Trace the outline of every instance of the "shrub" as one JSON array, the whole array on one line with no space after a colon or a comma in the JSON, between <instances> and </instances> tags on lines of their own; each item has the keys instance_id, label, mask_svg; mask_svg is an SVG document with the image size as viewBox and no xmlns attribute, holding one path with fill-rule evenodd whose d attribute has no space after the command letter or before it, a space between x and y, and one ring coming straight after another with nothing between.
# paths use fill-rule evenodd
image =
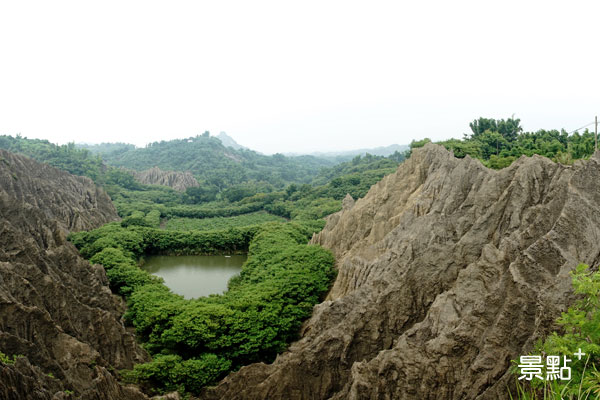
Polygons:
<instances>
[{"instance_id":1,"label":"shrub","mask_svg":"<svg viewBox=\"0 0 600 400\"><path fill-rule=\"evenodd\" d=\"M126 381L132 383L139 382L143 382L152 389L161 388L158 392L179 390L181 392L199 392L201 388L210 383L215 381L224 375L231 368L231 363L227 360L210 353L199 357L185 360L181 357L177 355L158 355L150 363L140 364L136 365L133 370L127 371L122 371L123 376Z\"/></svg>"}]
</instances>

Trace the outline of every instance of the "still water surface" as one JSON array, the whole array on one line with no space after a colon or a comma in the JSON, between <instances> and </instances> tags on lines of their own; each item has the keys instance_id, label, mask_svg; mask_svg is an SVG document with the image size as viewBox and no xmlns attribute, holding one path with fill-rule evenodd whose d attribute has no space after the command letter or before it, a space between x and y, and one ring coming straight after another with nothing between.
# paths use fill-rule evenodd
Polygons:
<instances>
[{"instance_id":1,"label":"still water surface","mask_svg":"<svg viewBox=\"0 0 600 400\"><path fill-rule=\"evenodd\" d=\"M246 255L233 255L228 257L219 255L217 256L146 256L143 269L164 279L167 286L175 293L182 295L187 299L221 293L226 290L229 279L241 271L241 267L247 257Z\"/></svg>"}]
</instances>

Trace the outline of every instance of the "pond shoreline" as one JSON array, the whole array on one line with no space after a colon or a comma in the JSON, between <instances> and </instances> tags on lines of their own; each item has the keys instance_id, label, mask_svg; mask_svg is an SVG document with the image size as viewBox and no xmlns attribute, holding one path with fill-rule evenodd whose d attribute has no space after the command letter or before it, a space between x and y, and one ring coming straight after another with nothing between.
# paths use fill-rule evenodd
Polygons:
<instances>
[{"instance_id":1,"label":"pond shoreline","mask_svg":"<svg viewBox=\"0 0 600 400\"><path fill-rule=\"evenodd\" d=\"M221 256L226 257L243 255L248 256L248 251L246 248L245 250L241 250L229 252L210 252L202 253L196 252L174 251L168 251L157 253L146 253L140 256L137 261L137 265L141 268L145 265L145 261L147 257L164 256Z\"/></svg>"}]
</instances>

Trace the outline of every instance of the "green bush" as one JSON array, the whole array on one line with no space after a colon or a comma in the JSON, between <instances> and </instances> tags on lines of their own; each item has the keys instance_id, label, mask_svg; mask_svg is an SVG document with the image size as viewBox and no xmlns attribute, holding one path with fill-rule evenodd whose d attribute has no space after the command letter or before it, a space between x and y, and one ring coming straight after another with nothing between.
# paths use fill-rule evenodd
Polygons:
<instances>
[{"instance_id":1,"label":"green bush","mask_svg":"<svg viewBox=\"0 0 600 400\"><path fill-rule=\"evenodd\" d=\"M99 252L108 247L120 248L125 252L127 256L138 257L144 252L143 245L143 237L136 231L132 229L123 229L119 223L109 223L95 230L88 232L80 232L69 235L69 240L78 247L82 256L89 259Z\"/></svg>"},{"instance_id":2,"label":"green bush","mask_svg":"<svg viewBox=\"0 0 600 400\"><path fill-rule=\"evenodd\" d=\"M198 392L206 385L217 380L230 370L232 364L227 360L210 353L199 357L185 360L176 355L157 355L150 363L140 364L136 365L133 370L127 371L122 371L123 376L126 381L132 383L144 382L147 387L152 391L158 391L154 388L161 387L166 391Z\"/></svg>"},{"instance_id":3,"label":"green bush","mask_svg":"<svg viewBox=\"0 0 600 400\"><path fill-rule=\"evenodd\" d=\"M130 215L124 218L121 222L121 226L123 227L127 227L132 225L141 226L151 226L146 222L145 217L145 213L141 211L135 211Z\"/></svg>"},{"instance_id":4,"label":"green bush","mask_svg":"<svg viewBox=\"0 0 600 400\"><path fill-rule=\"evenodd\" d=\"M155 209L147 213L144 218L145 223L145 227L146 226L157 228L160 226L160 221L161 215L160 211Z\"/></svg>"},{"instance_id":5,"label":"green bush","mask_svg":"<svg viewBox=\"0 0 600 400\"><path fill-rule=\"evenodd\" d=\"M105 267L106 273L112 290L124 296L128 296L137 288L155 282L161 282L162 280L149 274L143 270L139 269L131 257L126 256L122 249L107 247L90 258L90 262L94 263L101 264ZM102 241L103 237L95 242Z\"/></svg>"},{"instance_id":6,"label":"green bush","mask_svg":"<svg viewBox=\"0 0 600 400\"><path fill-rule=\"evenodd\" d=\"M14 364L17 358L22 357L24 356L20 355L14 355L11 357L0 351L0 364L5 364L10 365Z\"/></svg>"}]
</instances>

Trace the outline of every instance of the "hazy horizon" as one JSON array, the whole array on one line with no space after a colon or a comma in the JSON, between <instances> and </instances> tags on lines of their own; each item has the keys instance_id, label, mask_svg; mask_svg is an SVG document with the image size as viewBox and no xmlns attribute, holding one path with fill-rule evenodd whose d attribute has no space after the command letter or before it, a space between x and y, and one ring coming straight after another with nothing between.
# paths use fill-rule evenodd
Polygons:
<instances>
[{"instance_id":1,"label":"hazy horizon","mask_svg":"<svg viewBox=\"0 0 600 400\"><path fill-rule=\"evenodd\" d=\"M209 132L211 137L218 137L220 133L225 133L239 145L248 149L268 155L272 155L277 153L291 155L293 156L300 155L323 154L352 152L362 150L369 150L394 146L408 146L410 143L391 143L387 145L359 148L341 149L335 149L323 151L319 150L303 152L295 152L279 151L268 153L261 152L251 147L237 142L236 138L233 137L225 132L219 132L219 134L214 134L213 132ZM94 143L84 142L73 142L77 145L99 145L107 142ZM172 138L168 140L185 140L195 136L177 137ZM119 142L108 142L111 143L118 143L133 144L135 143ZM146 144L140 146L136 145L136 148L142 148L146 146ZM222 143L226 146L228 144Z\"/></svg>"},{"instance_id":2,"label":"hazy horizon","mask_svg":"<svg viewBox=\"0 0 600 400\"><path fill-rule=\"evenodd\" d=\"M293 5L274 1L222 2L210 5L184 0L167 6L146 2L105 2L95 5L73 1L0 4L0 133L43 139L56 143L126 142L141 146L154 141L191 137L208 130L214 135L224 131L242 145L266 154L342 151L401 144L426 137L436 140L459 138L469 131L468 123L478 117L507 118L514 114L525 130L558 129L574 130L592 121L598 111L596 65L599 58L595 26L600 6L589 0L565 3L544 1L519 2L512 0L496 4L473 1L413 3L381 2L305 2Z\"/></svg>"}]
</instances>

